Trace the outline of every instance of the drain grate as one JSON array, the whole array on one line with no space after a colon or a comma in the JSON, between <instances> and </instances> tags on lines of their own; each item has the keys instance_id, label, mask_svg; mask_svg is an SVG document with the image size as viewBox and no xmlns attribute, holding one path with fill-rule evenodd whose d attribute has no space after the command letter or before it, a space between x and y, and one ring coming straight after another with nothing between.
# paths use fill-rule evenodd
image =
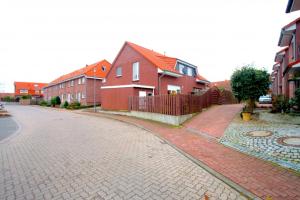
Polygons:
<instances>
[{"instance_id":1,"label":"drain grate","mask_svg":"<svg viewBox=\"0 0 300 200\"><path fill-rule=\"evenodd\" d=\"M294 136L289 136L285 137L281 137L277 139L277 141L278 143L286 146L299 147L300 147L300 137Z\"/></svg>"},{"instance_id":2,"label":"drain grate","mask_svg":"<svg viewBox=\"0 0 300 200\"><path fill-rule=\"evenodd\" d=\"M260 131L251 131L246 133L247 136L254 137L267 137L272 135L274 134L270 131L262 130L258 130Z\"/></svg>"}]
</instances>

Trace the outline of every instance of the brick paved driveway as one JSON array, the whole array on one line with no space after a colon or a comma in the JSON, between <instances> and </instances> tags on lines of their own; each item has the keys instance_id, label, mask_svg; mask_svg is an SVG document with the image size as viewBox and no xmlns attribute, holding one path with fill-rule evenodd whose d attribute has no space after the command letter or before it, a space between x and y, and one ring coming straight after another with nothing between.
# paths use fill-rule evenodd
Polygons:
<instances>
[{"instance_id":1,"label":"brick paved driveway","mask_svg":"<svg viewBox=\"0 0 300 200\"><path fill-rule=\"evenodd\" d=\"M184 126L191 130L195 132L200 132L198 133L206 134L211 137L216 138L221 138L223 135L225 130L236 115L238 113L242 110L243 105L241 104L228 104L230 105L226 105L214 106L205 111L191 119L191 120L185 123L184 122Z\"/></svg>"},{"instance_id":2,"label":"brick paved driveway","mask_svg":"<svg viewBox=\"0 0 300 200\"><path fill-rule=\"evenodd\" d=\"M70 112L52 110L44 108L25 106L7 106L7 108L21 124L21 131L19 135L15 136L8 141L0 145L0 199L201 199L206 191L216 199L244 199L234 190L205 171L159 139L148 132L131 125L108 119L75 114Z\"/></svg>"}]
</instances>

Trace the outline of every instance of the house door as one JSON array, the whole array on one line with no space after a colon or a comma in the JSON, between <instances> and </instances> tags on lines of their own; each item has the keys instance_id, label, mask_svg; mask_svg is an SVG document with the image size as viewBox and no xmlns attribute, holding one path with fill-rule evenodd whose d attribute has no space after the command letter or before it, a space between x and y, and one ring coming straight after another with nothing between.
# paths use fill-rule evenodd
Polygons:
<instances>
[{"instance_id":1,"label":"house door","mask_svg":"<svg viewBox=\"0 0 300 200\"><path fill-rule=\"evenodd\" d=\"M139 109L145 109L146 107L146 91L139 91Z\"/></svg>"}]
</instances>

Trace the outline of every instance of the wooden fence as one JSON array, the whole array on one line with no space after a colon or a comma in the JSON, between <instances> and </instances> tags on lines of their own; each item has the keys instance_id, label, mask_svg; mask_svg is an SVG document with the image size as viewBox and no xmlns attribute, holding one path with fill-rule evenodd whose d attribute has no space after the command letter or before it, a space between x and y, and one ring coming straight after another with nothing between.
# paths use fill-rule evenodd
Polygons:
<instances>
[{"instance_id":1,"label":"wooden fence","mask_svg":"<svg viewBox=\"0 0 300 200\"><path fill-rule=\"evenodd\" d=\"M201 112L203 108L207 108L213 104L221 104L236 103L230 91L221 91L215 87L211 88L203 94L199 96L195 95L186 95L182 94L170 95L162 95L141 97L135 96L129 97L129 111L136 111L156 113L164 114L169 115L183 115L190 114L198 112Z\"/></svg>"}]
</instances>

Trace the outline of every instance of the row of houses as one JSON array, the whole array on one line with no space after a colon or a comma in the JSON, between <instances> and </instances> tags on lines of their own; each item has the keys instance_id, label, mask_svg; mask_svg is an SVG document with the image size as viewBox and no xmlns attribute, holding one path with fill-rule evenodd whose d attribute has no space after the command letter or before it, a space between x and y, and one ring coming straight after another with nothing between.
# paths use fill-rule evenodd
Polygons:
<instances>
[{"instance_id":1,"label":"row of houses","mask_svg":"<svg viewBox=\"0 0 300 200\"><path fill-rule=\"evenodd\" d=\"M182 94L198 94L208 89L210 82L199 74L197 66L178 58L170 57L130 42L125 42L118 53L112 64L105 60L89 65L67 74L61 76L47 84L43 83L33 83L15 82L15 94L21 96L26 95L30 95L37 98L42 96L47 101L54 97L59 96L62 102L66 101L71 102L77 101L84 105L101 104L103 109L112 110L128 110L128 100L130 96L138 96L142 97L147 96L161 95L181 93Z\"/></svg>"},{"instance_id":2,"label":"row of houses","mask_svg":"<svg viewBox=\"0 0 300 200\"><path fill-rule=\"evenodd\" d=\"M278 43L278 46L283 48L278 52L277 52L274 59L275 63L273 66L273 70L271 75L272 81L272 91L274 95L283 95L289 98L294 97L295 90L300 87L300 18L298 18L293 21L283 27L282 27ZM289 0L286 10L286 14L295 11L300 10L300 0Z\"/></svg>"}]
</instances>

